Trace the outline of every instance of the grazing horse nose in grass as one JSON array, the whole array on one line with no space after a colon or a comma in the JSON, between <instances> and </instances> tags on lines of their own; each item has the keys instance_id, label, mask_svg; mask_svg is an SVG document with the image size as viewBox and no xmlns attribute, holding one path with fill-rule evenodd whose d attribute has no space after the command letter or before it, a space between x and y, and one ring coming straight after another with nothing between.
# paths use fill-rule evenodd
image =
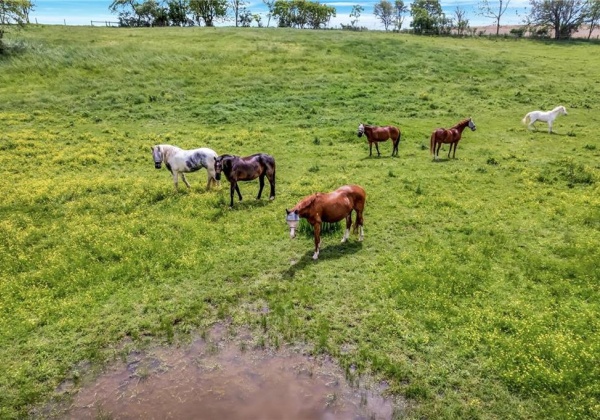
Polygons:
<instances>
[{"instance_id":1,"label":"grazing horse nose in grass","mask_svg":"<svg viewBox=\"0 0 600 420\"><path fill-rule=\"evenodd\" d=\"M364 236L363 227L363 214L366 198L366 194L363 188L357 185L345 185L330 193L316 193L304 198L290 210L286 210L286 220L290 228L290 237L293 238L295 234L295 229L300 218L306 219L313 227L314 240L315 248L314 249L313 260L317 260L319 256L321 241L321 227L322 223L335 223L343 219L346 219L346 230L341 242L346 242L350 235L350 228L352 225L352 212L354 211L356 216L354 228L359 234L359 241L362 241Z\"/></svg>"}]
</instances>

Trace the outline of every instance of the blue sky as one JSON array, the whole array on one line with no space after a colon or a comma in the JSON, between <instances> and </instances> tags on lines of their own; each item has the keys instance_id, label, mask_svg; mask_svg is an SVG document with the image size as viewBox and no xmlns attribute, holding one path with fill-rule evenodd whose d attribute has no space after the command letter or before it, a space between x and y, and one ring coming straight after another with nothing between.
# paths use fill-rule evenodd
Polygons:
<instances>
[{"instance_id":1,"label":"blue sky","mask_svg":"<svg viewBox=\"0 0 600 420\"><path fill-rule=\"evenodd\" d=\"M117 15L110 13L108 8L112 0L34 0L34 10L30 16L30 20L42 24L58 24L77 25L89 25L91 21L117 21ZM341 23L349 24L351 20L349 16L351 10L354 5L361 5L364 9L359 20L358 24L367 28L383 30L383 26L373 15L373 7L380 0L364 0L350 1L323 0L319 2L335 7L338 15L330 23L330 27L339 27ZM479 0L440 0L443 10L449 17L453 16L455 9L459 7L467 12L471 26L493 25L493 19L477 16L476 11ZM525 9L528 5L528 0L511 0L509 8L501 20L501 24L520 24L525 16ZM246 7L253 13L266 14L266 5L260 0L247 1ZM404 27L408 27L411 16L407 15ZM496 4L496 0L490 0L490 4ZM405 0L405 4L410 5L410 0ZM266 25L266 17L262 20Z\"/></svg>"}]
</instances>

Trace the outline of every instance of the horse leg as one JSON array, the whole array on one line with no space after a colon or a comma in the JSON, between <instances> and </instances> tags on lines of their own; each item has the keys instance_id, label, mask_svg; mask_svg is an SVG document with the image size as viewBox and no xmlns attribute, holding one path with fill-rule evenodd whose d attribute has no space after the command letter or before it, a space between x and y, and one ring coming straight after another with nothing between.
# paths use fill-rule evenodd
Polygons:
<instances>
[{"instance_id":1,"label":"horse leg","mask_svg":"<svg viewBox=\"0 0 600 420\"><path fill-rule=\"evenodd\" d=\"M345 232L341 241L343 243L347 241L350 235L350 228L352 224L351 214L351 210L346 217L346 228Z\"/></svg>"},{"instance_id":2,"label":"horse leg","mask_svg":"<svg viewBox=\"0 0 600 420\"><path fill-rule=\"evenodd\" d=\"M371 158L372 154L372 142L369 142L369 151L370 151L369 155Z\"/></svg>"},{"instance_id":3,"label":"horse leg","mask_svg":"<svg viewBox=\"0 0 600 420\"><path fill-rule=\"evenodd\" d=\"M378 153L378 157L380 156L380 152L378 146L378 142L375 143L377 152Z\"/></svg>"},{"instance_id":4,"label":"horse leg","mask_svg":"<svg viewBox=\"0 0 600 420\"><path fill-rule=\"evenodd\" d=\"M360 207L355 209L356 213L356 226L358 227L359 233L359 241L363 241L364 237L363 222L364 222L363 217L363 211L364 207Z\"/></svg>"},{"instance_id":5,"label":"horse leg","mask_svg":"<svg viewBox=\"0 0 600 420\"><path fill-rule=\"evenodd\" d=\"M534 118L532 118L529 123L528 128L531 129L537 130L537 129L534 124L537 120Z\"/></svg>"},{"instance_id":6,"label":"horse leg","mask_svg":"<svg viewBox=\"0 0 600 420\"><path fill-rule=\"evenodd\" d=\"M237 188L237 183L234 181L233 180L230 184L230 208L233 208L233 202L234 192Z\"/></svg>"},{"instance_id":7,"label":"horse leg","mask_svg":"<svg viewBox=\"0 0 600 420\"><path fill-rule=\"evenodd\" d=\"M268 178L270 185L270 195L269 199L272 200L274 200L275 196L275 172L273 172L273 174L268 176Z\"/></svg>"},{"instance_id":8,"label":"horse leg","mask_svg":"<svg viewBox=\"0 0 600 420\"><path fill-rule=\"evenodd\" d=\"M264 174L259 177L259 190L257 198L257 200L260 199L264 186L264 179L265 175Z\"/></svg>"},{"instance_id":9,"label":"horse leg","mask_svg":"<svg viewBox=\"0 0 600 420\"><path fill-rule=\"evenodd\" d=\"M437 146L435 153L435 159L437 160L439 157L439 150L441 149L442 143L443 142L439 142L438 141Z\"/></svg>"},{"instance_id":10,"label":"horse leg","mask_svg":"<svg viewBox=\"0 0 600 420\"><path fill-rule=\"evenodd\" d=\"M210 170L207 170L208 175L207 178L207 191L210 190L211 184L213 184L213 182L216 186L216 180L214 171L213 170L212 174Z\"/></svg>"},{"instance_id":11,"label":"horse leg","mask_svg":"<svg viewBox=\"0 0 600 420\"><path fill-rule=\"evenodd\" d=\"M235 186L235 190L236 190L238 195L239 201L242 201L242 196L237 182L236 180Z\"/></svg>"},{"instance_id":12,"label":"horse leg","mask_svg":"<svg viewBox=\"0 0 600 420\"><path fill-rule=\"evenodd\" d=\"M552 133L552 120L549 120L548 123L548 132L551 133Z\"/></svg>"},{"instance_id":13,"label":"horse leg","mask_svg":"<svg viewBox=\"0 0 600 420\"><path fill-rule=\"evenodd\" d=\"M319 255L321 239L320 238L321 223L320 222L316 222L313 227L314 227L314 235L315 251L313 255L313 260L317 260Z\"/></svg>"},{"instance_id":14,"label":"horse leg","mask_svg":"<svg viewBox=\"0 0 600 420\"><path fill-rule=\"evenodd\" d=\"M179 176L177 172L175 171L172 172L174 185L177 190L178 188L178 178Z\"/></svg>"},{"instance_id":15,"label":"horse leg","mask_svg":"<svg viewBox=\"0 0 600 420\"><path fill-rule=\"evenodd\" d=\"M184 173L180 173L182 179L185 184L188 188L188 189L191 188L191 187L186 178Z\"/></svg>"}]
</instances>

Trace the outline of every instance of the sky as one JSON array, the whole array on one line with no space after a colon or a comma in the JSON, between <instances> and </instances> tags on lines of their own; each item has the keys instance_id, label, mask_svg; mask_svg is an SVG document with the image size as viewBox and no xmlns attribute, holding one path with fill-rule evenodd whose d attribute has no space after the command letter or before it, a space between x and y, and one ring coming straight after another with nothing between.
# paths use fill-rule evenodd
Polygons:
<instances>
[{"instance_id":1,"label":"sky","mask_svg":"<svg viewBox=\"0 0 600 420\"><path fill-rule=\"evenodd\" d=\"M109 6L112 2L111 0L34 0L34 9L30 16L30 21L45 24L90 25L93 20L95 25L103 25L105 21L118 22L118 15L110 13ZM337 16L331 20L329 27L340 27L340 24L350 24L350 13L354 5L361 5L364 9L357 24L372 30L383 30L384 28L380 21L373 15L373 7L380 0L319 0L320 3L335 7ZM443 10L448 17L453 17L455 10L459 7L466 12L470 26L477 26L494 25L494 19L480 16L476 14L477 6L482 0L439 0ZM521 24L525 16L529 0L510 0L509 7L501 19L501 24ZM267 9L262 0L246 0L246 8L252 12L263 15L263 25L267 22L266 13ZM408 13L403 27L408 28L410 20L410 15ZM490 5L498 5L498 0L489 0ZM410 0L404 0L410 10ZM225 22L224 25L231 25L231 22ZM275 25L271 21L271 26Z\"/></svg>"}]
</instances>

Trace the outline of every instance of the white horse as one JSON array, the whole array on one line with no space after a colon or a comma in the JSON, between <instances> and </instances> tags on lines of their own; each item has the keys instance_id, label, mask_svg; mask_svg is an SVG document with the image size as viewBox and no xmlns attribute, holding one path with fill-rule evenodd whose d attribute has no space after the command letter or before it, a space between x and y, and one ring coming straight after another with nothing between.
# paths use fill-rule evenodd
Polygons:
<instances>
[{"instance_id":1,"label":"white horse","mask_svg":"<svg viewBox=\"0 0 600 420\"><path fill-rule=\"evenodd\" d=\"M180 175L187 187L191 188L184 174L188 172L194 172L202 168L206 168L208 173L207 190L210 189L211 181L217 183L214 165L215 159L218 155L214 150L207 148L199 148L191 150L186 150L171 145L164 144L151 147L156 169L160 169L163 162L168 170L172 173L175 187L178 188L178 176Z\"/></svg>"},{"instance_id":2,"label":"white horse","mask_svg":"<svg viewBox=\"0 0 600 420\"><path fill-rule=\"evenodd\" d=\"M533 111L526 114L522 121L523 124L527 124L527 120L529 120L528 128L535 128L533 124L537 121L542 121L548 123L548 129L549 133L552 133L552 124L555 119L560 115L568 115L565 106L559 106L550 111Z\"/></svg>"}]
</instances>

